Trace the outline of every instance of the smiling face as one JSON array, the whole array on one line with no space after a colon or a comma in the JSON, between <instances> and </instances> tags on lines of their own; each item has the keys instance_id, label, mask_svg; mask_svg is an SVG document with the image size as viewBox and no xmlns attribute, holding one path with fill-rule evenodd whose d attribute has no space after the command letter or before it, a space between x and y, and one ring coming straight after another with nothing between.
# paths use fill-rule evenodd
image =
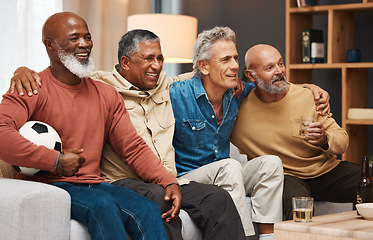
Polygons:
<instances>
[{"instance_id":1,"label":"smiling face","mask_svg":"<svg viewBox=\"0 0 373 240\"><path fill-rule=\"evenodd\" d=\"M61 49L65 54L72 54L77 60L83 64L87 64L93 45L93 43L91 39L91 35L86 24L84 20L80 18L71 17L66 20L61 24L60 29L58 36L55 41Z\"/></svg>"},{"instance_id":2,"label":"smiling face","mask_svg":"<svg viewBox=\"0 0 373 240\"><path fill-rule=\"evenodd\" d=\"M131 58L123 56L121 60L122 71L125 78L134 85L139 88L145 90L153 89L156 85L163 67L163 62L164 58L161 51L160 41L149 41L147 40L139 42L138 47L138 51L131 56Z\"/></svg>"},{"instance_id":3,"label":"smiling face","mask_svg":"<svg viewBox=\"0 0 373 240\"><path fill-rule=\"evenodd\" d=\"M287 84L286 73L286 69L281 54L274 48L268 45L260 45L253 48L250 53L251 54L246 60L249 58L250 64L250 70L246 70L245 73L248 78L255 83L257 87L269 93L273 94L277 94L283 92L286 88Z\"/></svg>"},{"instance_id":4,"label":"smiling face","mask_svg":"<svg viewBox=\"0 0 373 240\"><path fill-rule=\"evenodd\" d=\"M216 89L220 89L224 92L228 89L233 88L237 86L237 80L239 67L238 60L238 55L236 47L234 42L229 40L218 40L213 43L210 53L211 58L207 61L200 61L199 66L201 71L204 76L203 80L204 82L208 81L210 86L212 86Z\"/></svg>"},{"instance_id":5,"label":"smiling face","mask_svg":"<svg viewBox=\"0 0 373 240\"><path fill-rule=\"evenodd\" d=\"M94 68L92 60L90 56L93 45L88 27L84 19L73 13L65 12L53 15L47 20L43 28L43 41L46 47L51 60L51 66L55 69L66 69L72 73L80 77L87 77Z\"/></svg>"}]
</instances>

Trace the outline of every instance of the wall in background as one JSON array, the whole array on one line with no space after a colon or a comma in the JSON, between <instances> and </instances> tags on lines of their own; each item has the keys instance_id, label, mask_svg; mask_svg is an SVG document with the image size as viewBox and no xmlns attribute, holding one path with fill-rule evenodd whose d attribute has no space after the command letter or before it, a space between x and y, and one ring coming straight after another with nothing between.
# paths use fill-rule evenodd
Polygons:
<instances>
[{"instance_id":1,"label":"wall in background","mask_svg":"<svg viewBox=\"0 0 373 240\"><path fill-rule=\"evenodd\" d=\"M236 32L237 36L237 47L240 57L240 75L243 75L244 65L244 56L248 48L258 43L265 43L273 45L278 48L281 53L285 53L285 0L263 0L259 1L225 0L183 0L183 10L182 14L194 16L198 18L198 32L217 26L228 26Z\"/></svg>"},{"instance_id":2,"label":"wall in background","mask_svg":"<svg viewBox=\"0 0 373 240\"><path fill-rule=\"evenodd\" d=\"M232 0L183 0L181 3L181 10L180 14L190 15L198 18L198 32L217 26L229 26L237 33L237 47L240 57L240 75L241 77L244 69L244 56L248 48L258 43L266 43L274 46L285 56L285 0L266 0L254 1ZM340 71L318 70L313 75L313 82L329 92L331 99L331 110L336 121L341 125L341 92ZM371 23L373 22L373 12L356 14L355 21L355 48L362 49L362 61L368 61L373 62L373 27ZM327 29L324 28L327 24L327 16L321 15L314 18L314 28L324 29L324 41L327 42ZM369 107L373 109L373 71L369 70L369 93L371 93L369 99ZM335 4L360 2L363 0L321 0L321 4L325 5L330 4ZM368 154L373 154L373 126L369 128ZM191 70L191 66L187 66L182 70L187 71Z\"/></svg>"},{"instance_id":3,"label":"wall in background","mask_svg":"<svg viewBox=\"0 0 373 240\"><path fill-rule=\"evenodd\" d=\"M0 0L0 30L2 34L0 41L0 50L1 54L0 63L0 101L3 95L8 89L10 84L10 80L15 70L21 66L27 66L36 71L43 71L49 64L49 59L41 40L42 31L42 27L46 19L51 15L62 10L63 5L62 0Z\"/></svg>"}]
</instances>

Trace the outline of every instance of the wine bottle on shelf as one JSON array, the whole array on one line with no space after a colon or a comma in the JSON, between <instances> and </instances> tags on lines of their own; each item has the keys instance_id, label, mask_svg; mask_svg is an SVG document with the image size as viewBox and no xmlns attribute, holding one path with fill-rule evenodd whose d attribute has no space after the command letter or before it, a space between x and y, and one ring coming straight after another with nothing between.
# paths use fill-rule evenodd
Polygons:
<instances>
[{"instance_id":1,"label":"wine bottle on shelf","mask_svg":"<svg viewBox=\"0 0 373 240\"><path fill-rule=\"evenodd\" d=\"M372 184L369 175L369 160L368 156L364 156L362 157L361 174L361 179L359 183L358 184L357 197L356 202L357 204L362 203L371 202L371 186Z\"/></svg>"}]
</instances>

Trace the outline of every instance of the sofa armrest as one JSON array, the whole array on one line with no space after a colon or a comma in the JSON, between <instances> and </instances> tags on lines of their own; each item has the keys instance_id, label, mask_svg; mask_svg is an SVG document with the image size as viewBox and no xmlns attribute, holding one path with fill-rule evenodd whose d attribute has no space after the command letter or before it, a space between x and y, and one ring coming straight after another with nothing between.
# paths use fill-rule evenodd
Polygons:
<instances>
[{"instance_id":1,"label":"sofa armrest","mask_svg":"<svg viewBox=\"0 0 373 240\"><path fill-rule=\"evenodd\" d=\"M351 203L338 203L322 201L315 201L314 204L314 216L336 213L350 211L354 210L353 209L353 204Z\"/></svg>"},{"instance_id":2,"label":"sofa armrest","mask_svg":"<svg viewBox=\"0 0 373 240\"><path fill-rule=\"evenodd\" d=\"M71 203L69 194L64 190L54 186L47 184L35 182L4 178L0 178L0 231L3 239L23 240L25 239L52 240L68 240L70 227L70 205Z\"/></svg>"}]
</instances>

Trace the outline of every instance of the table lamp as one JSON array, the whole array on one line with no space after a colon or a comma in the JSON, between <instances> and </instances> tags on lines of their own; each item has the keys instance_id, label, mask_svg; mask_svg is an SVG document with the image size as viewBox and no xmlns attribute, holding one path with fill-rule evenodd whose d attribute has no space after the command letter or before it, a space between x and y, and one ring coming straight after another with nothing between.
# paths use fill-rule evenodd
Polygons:
<instances>
[{"instance_id":1,"label":"table lamp","mask_svg":"<svg viewBox=\"0 0 373 240\"><path fill-rule=\"evenodd\" d=\"M165 58L164 63L191 63L192 61L193 44L197 36L197 19L194 17L182 15L168 14L153 13L151 14L139 14L128 16L127 27L128 31L135 29L145 29L153 32L158 35L161 41L161 48Z\"/></svg>"}]
</instances>

